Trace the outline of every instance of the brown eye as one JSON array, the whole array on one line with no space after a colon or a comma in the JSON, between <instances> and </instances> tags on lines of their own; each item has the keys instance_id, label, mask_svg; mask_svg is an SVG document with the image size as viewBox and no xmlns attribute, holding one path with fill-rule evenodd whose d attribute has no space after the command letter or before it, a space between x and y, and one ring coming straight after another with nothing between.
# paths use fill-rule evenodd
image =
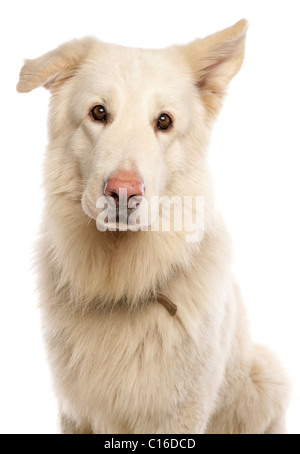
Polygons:
<instances>
[{"instance_id":1,"label":"brown eye","mask_svg":"<svg viewBox=\"0 0 300 454\"><path fill-rule=\"evenodd\" d=\"M96 105L91 109L90 114L93 118L94 120L102 122L106 122L107 120L107 113L105 109L102 105Z\"/></svg>"},{"instance_id":2,"label":"brown eye","mask_svg":"<svg viewBox=\"0 0 300 454\"><path fill-rule=\"evenodd\" d=\"M168 129L172 126L173 123L171 118L168 114L164 113L162 114L161 114L157 121L157 128L164 131Z\"/></svg>"}]
</instances>

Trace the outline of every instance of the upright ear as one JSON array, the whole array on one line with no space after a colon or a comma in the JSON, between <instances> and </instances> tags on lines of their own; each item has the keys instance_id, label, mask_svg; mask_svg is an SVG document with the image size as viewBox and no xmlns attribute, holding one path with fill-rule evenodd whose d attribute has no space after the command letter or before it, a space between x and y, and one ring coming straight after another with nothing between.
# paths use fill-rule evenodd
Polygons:
<instances>
[{"instance_id":1,"label":"upright ear","mask_svg":"<svg viewBox=\"0 0 300 454\"><path fill-rule=\"evenodd\" d=\"M231 27L221 31L202 39L197 39L183 48L187 59L191 67L198 87L201 93L205 106L210 117L216 116L221 106L228 84L233 77L239 70L242 64L244 56L245 40L248 27L248 23L244 18Z\"/></svg>"},{"instance_id":2,"label":"upright ear","mask_svg":"<svg viewBox=\"0 0 300 454\"><path fill-rule=\"evenodd\" d=\"M32 60L25 60L25 63L21 70L19 81L17 87L17 91L21 93L29 92L38 87L43 86L51 90L56 88L67 79L73 76L77 68L87 55L95 41L93 38L84 38L80 40L76 40L63 44L56 49L51 51L36 59Z\"/></svg>"}]
</instances>

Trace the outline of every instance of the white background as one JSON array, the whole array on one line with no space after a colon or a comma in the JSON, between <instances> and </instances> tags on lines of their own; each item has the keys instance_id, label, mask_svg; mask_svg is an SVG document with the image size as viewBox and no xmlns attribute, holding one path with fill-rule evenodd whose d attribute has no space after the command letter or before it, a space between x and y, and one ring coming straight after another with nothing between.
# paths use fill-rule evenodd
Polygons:
<instances>
[{"instance_id":1,"label":"white background","mask_svg":"<svg viewBox=\"0 0 300 454\"><path fill-rule=\"evenodd\" d=\"M272 347L282 358L294 384L294 392L287 419L289 433L300 433L300 375L299 356L300 334L299 318L300 222L299 209L300 177L299 104L300 100L299 31L299 2L290 0L219 0L160 0L142 1L88 0L12 1L0 5L1 61L1 124L1 192L1 301L0 334L1 360L0 433L56 433L56 403L53 395L41 337L35 278L31 268L31 253L37 233L42 205L41 164L47 140L47 119L48 91L39 89L27 95L18 94L14 91L23 58L35 58L66 40L87 35L94 35L105 41L140 47L161 47L176 43L184 43L226 27L245 17L250 21L245 60L242 70L232 83L221 114L214 130L210 153L219 202L234 240L236 257L236 271L248 310L254 338Z\"/></svg>"}]
</instances>

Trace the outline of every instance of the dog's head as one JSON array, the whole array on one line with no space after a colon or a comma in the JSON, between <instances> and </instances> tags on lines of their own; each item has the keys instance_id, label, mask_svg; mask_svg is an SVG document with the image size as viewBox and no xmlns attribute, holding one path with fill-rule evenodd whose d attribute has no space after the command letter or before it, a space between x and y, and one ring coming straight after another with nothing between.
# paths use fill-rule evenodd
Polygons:
<instances>
[{"instance_id":1,"label":"dog's head","mask_svg":"<svg viewBox=\"0 0 300 454\"><path fill-rule=\"evenodd\" d=\"M110 206L116 213L116 221L121 222L122 206L127 215L133 215L147 202L158 196L174 196L205 195L204 159L203 152L208 138L209 128L221 105L228 83L240 68L243 58L247 22L242 20L230 28L183 46L175 46L160 50L134 49L103 43L91 38L69 42L35 60L27 60L21 71L18 92L28 92L40 86L48 88L52 94L50 116L50 143L49 156L53 171L47 175L49 193L61 193L74 200L80 200L84 214L95 219ZM109 211L99 220L100 226L106 223ZM108 202L106 207L100 203L104 200Z\"/></svg>"}]
</instances>

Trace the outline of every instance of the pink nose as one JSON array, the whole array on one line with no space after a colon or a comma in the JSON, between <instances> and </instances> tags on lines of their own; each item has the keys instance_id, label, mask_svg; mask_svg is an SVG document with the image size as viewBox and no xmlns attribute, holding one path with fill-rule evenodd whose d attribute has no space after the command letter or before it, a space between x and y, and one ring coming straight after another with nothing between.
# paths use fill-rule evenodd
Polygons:
<instances>
[{"instance_id":1,"label":"pink nose","mask_svg":"<svg viewBox=\"0 0 300 454\"><path fill-rule=\"evenodd\" d=\"M137 203L139 202L144 194L144 185L140 177L136 173L132 172L123 171L119 171L111 176L107 181L104 187L104 195L114 198L116 205L121 204L126 202L129 208L135 208ZM123 202L122 197L125 197Z\"/></svg>"}]
</instances>

